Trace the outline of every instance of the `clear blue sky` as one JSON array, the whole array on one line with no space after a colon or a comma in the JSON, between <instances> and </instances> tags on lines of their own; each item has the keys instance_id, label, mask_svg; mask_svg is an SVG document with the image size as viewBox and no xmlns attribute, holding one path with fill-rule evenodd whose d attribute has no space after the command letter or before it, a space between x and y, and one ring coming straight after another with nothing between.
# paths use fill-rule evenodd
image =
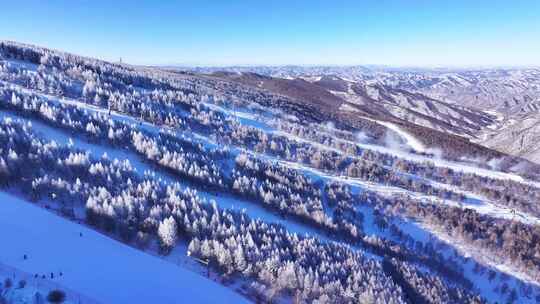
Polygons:
<instances>
[{"instance_id":1,"label":"clear blue sky","mask_svg":"<svg viewBox=\"0 0 540 304\"><path fill-rule=\"evenodd\" d=\"M1 3L0 38L36 44L108 60L117 60L121 57L127 62L138 64L193 64L216 65L249 64L379 64L409 66L439 65L454 66L487 65L540 65L540 1L427 0L377 1L362 0L348 1L243 0L153 1L100 1L12 0Z\"/></svg>"}]
</instances>

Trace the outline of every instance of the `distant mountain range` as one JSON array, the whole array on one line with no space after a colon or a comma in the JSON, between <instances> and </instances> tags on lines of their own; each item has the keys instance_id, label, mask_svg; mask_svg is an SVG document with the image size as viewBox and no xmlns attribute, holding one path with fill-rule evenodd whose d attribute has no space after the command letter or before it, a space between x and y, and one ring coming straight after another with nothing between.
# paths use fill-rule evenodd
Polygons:
<instances>
[{"instance_id":1,"label":"distant mountain range","mask_svg":"<svg viewBox=\"0 0 540 304\"><path fill-rule=\"evenodd\" d=\"M540 68L483 68L473 69L417 68L395 68L375 66L355 66L347 67L319 66L243 67L191 68L191 72L201 73L224 79L231 80L293 98L311 102L316 105L339 111L341 115L352 116L356 113L360 115L397 122L413 128L409 123L465 138L470 141L498 151L525 158L535 162L540 162L540 115Z\"/></svg>"}]
</instances>

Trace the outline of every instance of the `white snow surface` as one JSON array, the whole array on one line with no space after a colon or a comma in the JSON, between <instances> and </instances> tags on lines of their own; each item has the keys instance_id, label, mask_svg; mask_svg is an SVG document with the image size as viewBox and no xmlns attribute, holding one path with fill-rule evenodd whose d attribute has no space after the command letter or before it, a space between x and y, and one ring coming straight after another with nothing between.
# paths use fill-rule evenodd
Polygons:
<instances>
[{"instance_id":1,"label":"white snow surface","mask_svg":"<svg viewBox=\"0 0 540 304\"><path fill-rule=\"evenodd\" d=\"M385 127L397 133L406 143L409 146L413 149L418 152L425 152L426 148L423 143L422 143L416 138L414 136L403 130L395 124L388 122L376 120L365 117L364 118L371 121L372 121Z\"/></svg>"},{"instance_id":2,"label":"white snow surface","mask_svg":"<svg viewBox=\"0 0 540 304\"><path fill-rule=\"evenodd\" d=\"M0 254L0 261L29 273L49 274L53 272L57 274L62 270L63 276L56 279L59 284L88 295L103 303L180 303L186 300L190 303L247 303L248 301L228 288L180 267L109 238L93 230L69 221L9 194L0 192L0 238L3 244ZM28 256L27 260L22 259L24 254Z\"/></svg>"},{"instance_id":3,"label":"white snow surface","mask_svg":"<svg viewBox=\"0 0 540 304\"><path fill-rule=\"evenodd\" d=\"M84 303L87 304L97 304L98 302L89 297L68 289L64 286L62 286L48 276L44 278L42 276L34 277L35 276L4 264L0 263L0 282L5 282L6 279L10 279L14 285L10 288L2 291L4 298L7 299L8 303L25 304L35 304L36 294L40 294L42 299L46 297L51 290L60 290L64 292L66 297L64 304ZM23 288L18 284L23 280L26 284Z\"/></svg>"}]
</instances>

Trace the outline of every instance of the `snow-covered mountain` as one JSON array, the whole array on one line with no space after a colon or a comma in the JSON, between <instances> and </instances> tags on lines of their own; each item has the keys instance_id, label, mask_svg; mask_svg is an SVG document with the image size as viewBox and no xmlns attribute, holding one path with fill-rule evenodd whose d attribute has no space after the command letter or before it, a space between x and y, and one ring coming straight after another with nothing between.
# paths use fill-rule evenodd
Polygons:
<instances>
[{"instance_id":1,"label":"snow-covered mountain","mask_svg":"<svg viewBox=\"0 0 540 304\"><path fill-rule=\"evenodd\" d=\"M6 40L0 46L0 237L7 242L0 252L0 278L7 279L13 269L15 283L1 282L0 301L19 303L48 295L53 288L63 292L69 302L114 303L235 303L239 302L274 303L534 303L540 299L540 184L537 164L471 142L496 139L480 132L502 128L499 114L482 112L380 81L371 76L371 69L357 68L358 74L327 76L334 68L312 75L298 73L276 78L270 67L266 73L192 71L116 64Z\"/></svg>"},{"instance_id":2,"label":"snow-covered mountain","mask_svg":"<svg viewBox=\"0 0 540 304\"><path fill-rule=\"evenodd\" d=\"M492 149L536 162L540 161L540 144L535 138L537 133L531 126L539 123L537 116L540 105L540 68L534 68L432 69L409 68L367 67L307 67L286 66L282 67L256 67L200 68L193 69L200 73L214 73L223 69L233 74L216 74L244 78L255 73L269 77L281 78L281 82L307 81L325 90L324 94L331 94L340 99L336 102L333 98L328 98L343 111L374 115L381 119L397 119L443 132L461 136ZM517 134L524 139L524 143L515 140ZM506 127L516 121L523 122L508 128Z\"/></svg>"},{"instance_id":3,"label":"snow-covered mountain","mask_svg":"<svg viewBox=\"0 0 540 304\"><path fill-rule=\"evenodd\" d=\"M540 113L531 111L530 113L518 113L511 115L501 116L497 123L483 130L478 140L478 142L486 146L491 147L503 152L525 158L540 164Z\"/></svg>"},{"instance_id":4,"label":"snow-covered mountain","mask_svg":"<svg viewBox=\"0 0 540 304\"><path fill-rule=\"evenodd\" d=\"M462 69L440 68L395 68L376 66L355 66L345 67L335 66L325 67L309 66L305 67L297 66L277 66L275 67L241 67L195 68L191 70L203 73L219 71L229 71L237 73L253 72L262 75L287 79L302 78L308 80L317 80L324 76L333 76L349 81L365 84L377 84L413 92L419 92L438 100L481 109L487 108L495 110L508 111L537 111L536 105L540 91L540 68L478 68Z\"/></svg>"}]
</instances>

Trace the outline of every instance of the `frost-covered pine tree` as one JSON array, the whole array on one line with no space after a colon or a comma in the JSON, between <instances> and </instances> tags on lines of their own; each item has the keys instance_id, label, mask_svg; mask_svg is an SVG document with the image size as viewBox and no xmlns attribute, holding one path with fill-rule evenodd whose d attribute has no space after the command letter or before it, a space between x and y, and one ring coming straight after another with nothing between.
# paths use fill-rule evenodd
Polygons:
<instances>
[{"instance_id":1,"label":"frost-covered pine tree","mask_svg":"<svg viewBox=\"0 0 540 304\"><path fill-rule=\"evenodd\" d=\"M177 225L175 219L171 216L162 221L159 225L158 230L158 234L160 241L161 248L163 252L167 253L173 248L176 243L177 239Z\"/></svg>"},{"instance_id":2,"label":"frost-covered pine tree","mask_svg":"<svg viewBox=\"0 0 540 304\"><path fill-rule=\"evenodd\" d=\"M236 247L236 248L234 251L234 263L237 271L241 272L245 270L247 266L247 263L245 259L245 255L243 249L244 248L240 245Z\"/></svg>"}]
</instances>

